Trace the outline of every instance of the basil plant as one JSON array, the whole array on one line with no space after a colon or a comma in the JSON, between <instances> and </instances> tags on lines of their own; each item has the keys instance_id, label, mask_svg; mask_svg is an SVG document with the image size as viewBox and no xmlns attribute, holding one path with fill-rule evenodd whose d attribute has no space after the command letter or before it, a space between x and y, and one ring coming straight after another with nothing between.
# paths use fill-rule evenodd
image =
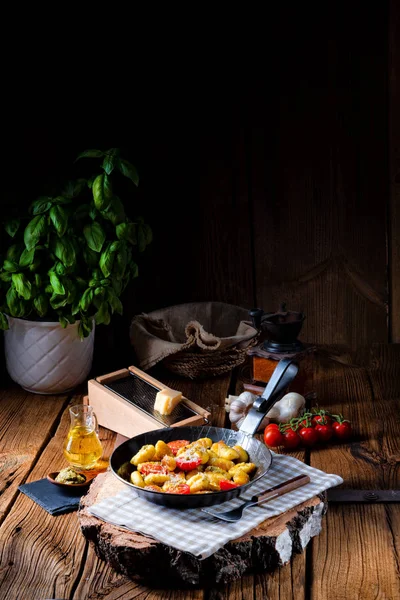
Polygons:
<instances>
[{"instance_id":1,"label":"basil plant","mask_svg":"<svg viewBox=\"0 0 400 600\"><path fill-rule=\"evenodd\" d=\"M26 224L22 220L14 219L7 222L5 228L11 239L5 255L0 258L0 329L8 329L8 315L14 317L47 320L58 320L63 328L79 319L79 334L81 338L87 337L92 329L93 320L98 324L109 324L112 312L122 313L121 295L130 280L138 276L137 257L153 239L151 230L141 217L132 220L127 217L122 201L113 191L113 177L125 176L137 186L139 182L138 174L134 166L120 156L117 148L106 151L88 150L79 155L77 160L85 157L101 159L99 173L89 179L80 179L68 183L57 197L40 197L31 204Z\"/></svg>"}]
</instances>

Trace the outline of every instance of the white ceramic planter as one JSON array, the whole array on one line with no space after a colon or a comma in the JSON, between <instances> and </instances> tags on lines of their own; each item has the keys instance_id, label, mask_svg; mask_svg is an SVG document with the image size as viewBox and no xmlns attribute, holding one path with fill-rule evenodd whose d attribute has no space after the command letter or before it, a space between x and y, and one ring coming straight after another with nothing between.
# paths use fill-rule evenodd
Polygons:
<instances>
[{"instance_id":1,"label":"white ceramic planter","mask_svg":"<svg viewBox=\"0 0 400 600\"><path fill-rule=\"evenodd\" d=\"M7 370L14 381L30 392L44 394L55 394L70 391L87 378L92 364L94 340L94 324L91 334L82 341L78 334L78 322L63 329L58 322L40 322L8 317L9 329L4 332L5 353Z\"/></svg>"}]
</instances>

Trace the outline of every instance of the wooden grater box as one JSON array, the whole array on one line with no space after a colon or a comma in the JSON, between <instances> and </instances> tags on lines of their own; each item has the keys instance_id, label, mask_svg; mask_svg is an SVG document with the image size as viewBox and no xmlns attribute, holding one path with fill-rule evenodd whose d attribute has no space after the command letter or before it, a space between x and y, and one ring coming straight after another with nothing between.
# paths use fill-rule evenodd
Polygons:
<instances>
[{"instance_id":1,"label":"wooden grater box","mask_svg":"<svg viewBox=\"0 0 400 600\"><path fill-rule=\"evenodd\" d=\"M207 424L210 420L210 413L184 397L181 402L167 418L152 410L157 391L167 388L167 386L136 367L131 366L124 369L89 380L88 385L88 395L84 399L84 403L93 406L99 425L116 432L126 437L130 438L145 432L167 427L188 426L199 426ZM130 382L131 377L139 385L140 391L133 397L131 392L129 397L124 397L124 381ZM142 399L146 395L146 405L144 408Z\"/></svg>"}]
</instances>

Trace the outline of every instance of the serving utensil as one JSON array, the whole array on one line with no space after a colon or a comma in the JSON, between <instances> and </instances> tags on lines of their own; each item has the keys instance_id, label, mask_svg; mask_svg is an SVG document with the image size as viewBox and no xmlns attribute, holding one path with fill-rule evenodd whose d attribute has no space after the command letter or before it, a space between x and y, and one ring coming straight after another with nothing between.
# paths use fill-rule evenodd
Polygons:
<instances>
[{"instance_id":1,"label":"serving utensil","mask_svg":"<svg viewBox=\"0 0 400 600\"><path fill-rule=\"evenodd\" d=\"M310 477L304 474L295 477L282 483L268 489L258 495L254 495L250 500L245 502L238 507L228 511L222 512L211 509L203 509L201 510L219 519L230 522L235 522L241 519L244 510L252 506L259 505L271 500L305 485L310 482Z\"/></svg>"}]
</instances>

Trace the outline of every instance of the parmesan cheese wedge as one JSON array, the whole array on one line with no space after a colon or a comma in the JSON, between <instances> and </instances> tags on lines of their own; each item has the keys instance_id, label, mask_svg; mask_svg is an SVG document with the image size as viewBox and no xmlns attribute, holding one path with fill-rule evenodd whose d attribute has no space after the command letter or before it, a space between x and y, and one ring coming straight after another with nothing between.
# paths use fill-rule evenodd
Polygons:
<instances>
[{"instance_id":1,"label":"parmesan cheese wedge","mask_svg":"<svg viewBox=\"0 0 400 600\"><path fill-rule=\"evenodd\" d=\"M170 388L166 388L161 390L156 394L156 398L154 408L157 411L162 415L170 415L176 406L181 402L182 398L182 393L178 391L174 390Z\"/></svg>"}]
</instances>

